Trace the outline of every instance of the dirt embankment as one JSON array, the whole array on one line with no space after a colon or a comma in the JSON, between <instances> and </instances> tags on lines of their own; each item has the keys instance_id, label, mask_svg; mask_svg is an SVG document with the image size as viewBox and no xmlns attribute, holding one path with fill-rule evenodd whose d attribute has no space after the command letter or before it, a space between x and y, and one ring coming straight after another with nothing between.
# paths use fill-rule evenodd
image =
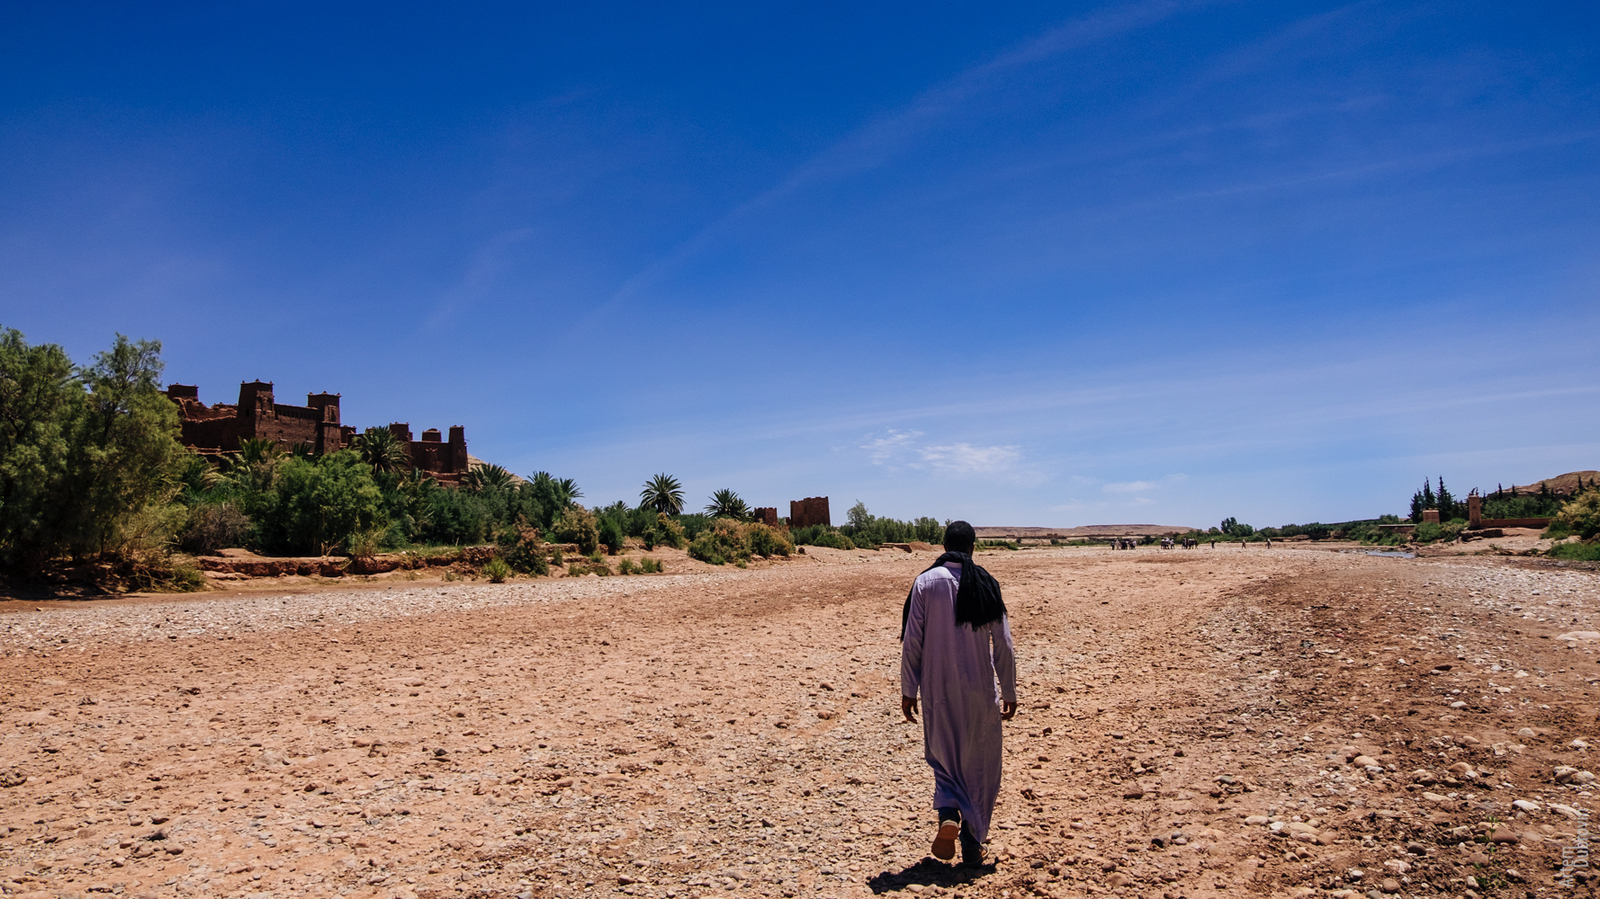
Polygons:
<instances>
[{"instance_id":1,"label":"dirt embankment","mask_svg":"<svg viewBox=\"0 0 1600 899\"><path fill-rule=\"evenodd\" d=\"M0 889L13 894L467 896L852 896L945 893L976 897L1327 895L1591 895L1591 885L1555 886L1562 848L1575 845L1589 804L1596 644L1577 632L1600 629L1600 584L1595 574L1513 560L1380 558L1311 550L1057 550L984 555L1005 586L1019 648L1021 715L1008 726L1006 777L987 868L971 873L928 860L931 782L916 729L899 720L897 628L906 585L934 554L830 552L760 570L707 569L660 577L579 578L503 585L397 582L366 589L45 606L0 614Z\"/></svg>"}]
</instances>

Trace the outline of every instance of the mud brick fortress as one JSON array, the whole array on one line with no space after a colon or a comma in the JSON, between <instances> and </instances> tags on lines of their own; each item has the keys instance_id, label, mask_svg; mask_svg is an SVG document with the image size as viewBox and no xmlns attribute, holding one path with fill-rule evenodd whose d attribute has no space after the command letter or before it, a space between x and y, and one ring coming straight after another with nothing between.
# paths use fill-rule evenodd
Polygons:
<instances>
[{"instance_id":1,"label":"mud brick fortress","mask_svg":"<svg viewBox=\"0 0 1600 899\"><path fill-rule=\"evenodd\" d=\"M789 527L796 528L818 525L831 526L828 497L812 497L790 502Z\"/></svg>"},{"instance_id":2,"label":"mud brick fortress","mask_svg":"<svg viewBox=\"0 0 1600 899\"><path fill-rule=\"evenodd\" d=\"M208 407L198 399L198 386L171 384L165 393L179 408L182 443L202 455L215 459L225 453L238 451L243 439L269 440L286 450L302 444L314 455L330 454L350 444L358 429L340 423L340 394L308 394L306 406L276 404L272 382L242 382L237 405L218 404ZM450 427L448 443L436 428L424 431L420 440L414 440L408 423L392 423L388 430L400 441L413 468L432 474L441 481L455 483L468 470L469 464L463 426Z\"/></svg>"}]
</instances>

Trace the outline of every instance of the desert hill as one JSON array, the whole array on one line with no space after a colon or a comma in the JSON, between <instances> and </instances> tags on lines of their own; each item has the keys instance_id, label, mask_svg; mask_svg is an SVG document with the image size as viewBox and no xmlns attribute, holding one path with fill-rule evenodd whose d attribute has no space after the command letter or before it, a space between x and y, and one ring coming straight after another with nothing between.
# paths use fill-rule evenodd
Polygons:
<instances>
[{"instance_id":1,"label":"desert hill","mask_svg":"<svg viewBox=\"0 0 1600 899\"><path fill-rule=\"evenodd\" d=\"M1559 495L1568 495L1577 491L1580 479L1585 487L1600 484L1600 471L1587 470L1583 471L1570 472L1536 482L1530 485L1513 487L1509 492L1515 495L1538 494L1543 486L1547 486L1550 492Z\"/></svg>"}]
</instances>

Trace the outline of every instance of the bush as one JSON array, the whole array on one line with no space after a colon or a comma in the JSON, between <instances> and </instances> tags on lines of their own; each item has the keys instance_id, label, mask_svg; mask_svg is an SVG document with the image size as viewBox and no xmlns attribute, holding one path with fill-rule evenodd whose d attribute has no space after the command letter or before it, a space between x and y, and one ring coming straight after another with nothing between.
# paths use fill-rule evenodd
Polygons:
<instances>
[{"instance_id":1,"label":"bush","mask_svg":"<svg viewBox=\"0 0 1600 899\"><path fill-rule=\"evenodd\" d=\"M615 555L621 549L624 539L623 529L615 518L606 517L599 520L598 531L598 542L605 548L608 555Z\"/></svg>"},{"instance_id":2,"label":"bush","mask_svg":"<svg viewBox=\"0 0 1600 899\"><path fill-rule=\"evenodd\" d=\"M823 525L813 525L791 531L792 542L796 545L804 545L819 546L847 550L852 550L857 548L850 538L845 536L836 529Z\"/></svg>"},{"instance_id":3,"label":"bush","mask_svg":"<svg viewBox=\"0 0 1600 899\"><path fill-rule=\"evenodd\" d=\"M644 557L639 564L639 571L644 574L662 573L663 569L662 563L658 560L650 557Z\"/></svg>"},{"instance_id":4,"label":"bush","mask_svg":"<svg viewBox=\"0 0 1600 899\"><path fill-rule=\"evenodd\" d=\"M523 573L540 576L548 576L549 570L545 550L536 528L528 527L524 518L516 527L510 528L501 534L499 541L500 555L513 570Z\"/></svg>"},{"instance_id":5,"label":"bush","mask_svg":"<svg viewBox=\"0 0 1600 899\"><path fill-rule=\"evenodd\" d=\"M600 544L598 526L594 515L580 506L574 506L567 509L556 523L553 532L556 542L576 544L583 555L590 555L596 552Z\"/></svg>"},{"instance_id":6,"label":"bush","mask_svg":"<svg viewBox=\"0 0 1600 899\"><path fill-rule=\"evenodd\" d=\"M190 511L187 524L180 538L180 546L186 551L198 555L211 554L222 548L245 546L251 539L253 527L249 518L231 502L224 502L195 506Z\"/></svg>"},{"instance_id":7,"label":"bush","mask_svg":"<svg viewBox=\"0 0 1600 899\"><path fill-rule=\"evenodd\" d=\"M1566 543L1553 547L1549 553L1550 557L1567 560L1584 561L1600 561L1600 541L1590 543Z\"/></svg>"},{"instance_id":8,"label":"bush","mask_svg":"<svg viewBox=\"0 0 1600 899\"><path fill-rule=\"evenodd\" d=\"M748 561L751 555L745 524L729 519L716 519L689 544L688 553L692 558L716 565L721 565L731 561Z\"/></svg>"},{"instance_id":9,"label":"bush","mask_svg":"<svg viewBox=\"0 0 1600 899\"><path fill-rule=\"evenodd\" d=\"M266 511L258 520L263 542L272 551L323 554L344 544L355 533L388 524L381 517L381 494L372 477L370 469L351 451L339 451L315 461L291 458L279 464L274 490L266 503Z\"/></svg>"},{"instance_id":10,"label":"bush","mask_svg":"<svg viewBox=\"0 0 1600 899\"><path fill-rule=\"evenodd\" d=\"M697 513L690 513L677 516L674 520L679 527L686 540L692 542L716 520L703 514Z\"/></svg>"},{"instance_id":11,"label":"bush","mask_svg":"<svg viewBox=\"0 0 1600 899\"><path fill-rule=\"evenodd\" d=\"M623 559L618 564L617 573L620 575L631 575L635 573L635 565L631 560Z\"/></svg>"},{"instance_id":12,"label":"bush","mask_svg":"<svg viewBox=\"0 0 1600 899\"><path fill-rule=\"evenodd\" d=\"M1442 535L1442 528L1440 524L1432 522L1424 522L1417 525L1413 533L1414 540L1419 543L1430 543L1438 541Z\"/></svg>"},{"instance_id":13,"label":"bush","mask_svg":"<svg viewBox=\"0 0 1600 899\"><path fill-rule=\"evenodd\" d=\"M350 557L356 559L372 559L380 552L388 535L388 526L376 526L352 534L345 540L345 550Z\"/></svg>"},{"instance_id":14,"label":"bush","mask_svg":"<svg viewBox=\"0 0 1600 899\"><path fill-rule=\"evenodd\" d=\"M503 583L511 574L512 569L504 559L497 556L484 565L482 571L491 583L498 584Z\"/></svg>"},{"instance_id":15,"label":"bush","mask_svg":"<svg viewBox=\"0 0 1600 899\"><path fill-rule=\"evenodd\" d=\"M769 557L777 555L788 558L794 549L794 545L787 534L761 523L753 523L745 526L747 544L752 554Z\"/></svg>"},{"instance_id":16,"label":"bush","mask_svg":"<svg viewBox=\"0 0 1600 899\"><path fill-rule=\"evenodd\" d=\"M571 576L581 576L592 573L601 576L608 576L614 573L605 561L595 561L587 559L580 561L575 561L569 564L567 573Z\"/></svg>"},{"instance_id":17,"label":"bush","mask_svg":"<svg viewBox=\"0 0 1600 899\"><path fill-rule=\"evenodd\" d=\"M1555 523L1561 526L1570 533L1575 533L1587 540L1600 536L1600 490L1589 490L1571 500L1561 507L1555 518Z\"/></svg>"},{"instance_id":18,"label":"bush","mask_svg":"<svg viewBox=\"0 0 1600 899\"><path fill-rule=\"evenodd\" d=\"M663 545L678 549L683 548L687 541L684 527L664 513L658 513L654 525L643 535L647 549L653 549L658 545Z\"/></svg>"}]
</instances>

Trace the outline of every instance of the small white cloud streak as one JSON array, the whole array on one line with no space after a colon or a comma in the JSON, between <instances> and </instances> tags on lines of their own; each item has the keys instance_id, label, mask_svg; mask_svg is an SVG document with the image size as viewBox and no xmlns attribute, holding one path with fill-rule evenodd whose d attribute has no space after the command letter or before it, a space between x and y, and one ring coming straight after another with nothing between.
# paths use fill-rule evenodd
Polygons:
<instances>
[{"instance_id":1,"label":"small white cloud streak","mask_svg":"<svg viewBox=\"0 0 1600 899\"><path fill-rule=\"evenodd\" d=\"M949 474L970 475L998 475L1011 473L1023 457L1019 446L979 446L964 442L940 445L921 444L922 431L903 431L890 429L885 435L871 439L861 446L873 463L893 468L906 468L938 471Z\"/></svg>"},{"instance_id":2,"label":"small white cloud streak","mask_svg":"<svg viewBox=\"0 0 1600 899\"><path fill-rule=\"evenodd\" d=\"M1114 483L1108 483L1102 486L1102 491L1109 493L1138 493L1151 490L1157 486L1155 482L1141 480L1137 481Z\"/></svg>"}]
</instances>

